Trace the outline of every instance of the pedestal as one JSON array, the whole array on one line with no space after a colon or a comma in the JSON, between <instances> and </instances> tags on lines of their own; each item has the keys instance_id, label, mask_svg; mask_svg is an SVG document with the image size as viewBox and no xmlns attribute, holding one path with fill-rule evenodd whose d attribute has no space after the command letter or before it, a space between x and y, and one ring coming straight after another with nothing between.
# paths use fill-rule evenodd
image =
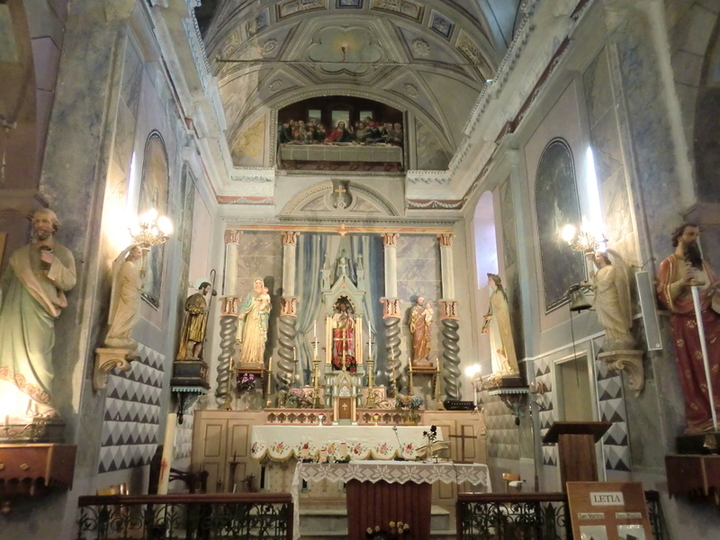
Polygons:
<instances>
[{"instance_id":1,"label":"pedestal","mask_svg":"<svg viewBox=\"0 0 720 540\"><path fill-rule=\"evenodd\" d=\"M555 422L543 438L542 443L558 443L558 454L561 476L562 491L566 491L566 482L573 481L593 482L598 480L598 471L594 445L611 426L611 422Z\"/></svg>"}]
</instances>

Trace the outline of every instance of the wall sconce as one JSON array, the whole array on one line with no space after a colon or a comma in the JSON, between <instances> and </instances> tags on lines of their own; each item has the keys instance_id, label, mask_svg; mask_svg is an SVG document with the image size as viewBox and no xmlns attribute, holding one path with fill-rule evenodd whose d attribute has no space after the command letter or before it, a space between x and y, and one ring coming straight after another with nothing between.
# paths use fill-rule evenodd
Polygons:
<instances>
[{"instance_id":1,"label":"wall sconce","mask_svg":"<svg viewBox=\"0 0 720 540\"><path fill-rule=\"evenodd\" d=\"M129 231L135 243L145 247L149 247L165 243L174 230L170 219L165 216L160 216L156 209L151 209L139 216L138 220L129 227Z\"/></svg>"},{"instance_id":2,"label":"wall sconce","mask_svg":"<svg viewBox=\"0 0 720 540\"><path fill-rule=\"evenodd\" d=\"M598 250L601 245L607 245L607 240L602 232L593 231L589 225L585 216L583 216L580 230L578 231L576 226L572 224L568 224L564 226L560 234L561 238L575 251L584 252L593 252Z\"/></svg>"}]
</instances>

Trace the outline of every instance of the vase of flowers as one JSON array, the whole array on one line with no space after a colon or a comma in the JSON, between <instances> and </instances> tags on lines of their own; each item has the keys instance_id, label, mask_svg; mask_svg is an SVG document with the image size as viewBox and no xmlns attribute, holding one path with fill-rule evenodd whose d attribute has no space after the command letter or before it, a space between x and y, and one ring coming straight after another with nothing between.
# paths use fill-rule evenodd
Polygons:
<instances>
[{"instance_id":1,"label":"vase of flowers","mask_svg":"<svg viewBox=\"0 0 720 540\"><path fill-rule=\"evenodd\" d=\"M252 373L244 373L239 376L237 384L237 389L239 393L245 392L255 387L256 376Z\"/></svg>"},{"instance_id":2,"label":"vase of flowers","mask_svg":"<svg viewBox=\"0 0 720 540\"><path fill-rule=\"evenodd\" d=\"M416 396L398 395L396 398L396 409L406 411L405 420L407 425L416 425L419 421L421 417L418 411L424 402L422 397Z\"/></svg>"}]
</instances>

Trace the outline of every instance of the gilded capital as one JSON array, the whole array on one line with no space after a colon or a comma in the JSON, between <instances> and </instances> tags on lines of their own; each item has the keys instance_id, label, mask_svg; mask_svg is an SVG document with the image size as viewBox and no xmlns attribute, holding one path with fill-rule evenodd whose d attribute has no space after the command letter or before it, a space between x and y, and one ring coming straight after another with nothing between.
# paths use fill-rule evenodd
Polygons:
<instances>
[{"instance_id":1,"label":"gilded capital","mask_svg":"<svg viewBox=\"0 0 720 540\"><path fill-rule=\"evenodd\" d=\"M383 318L401 318L400 307L401 299L397 298L383 298L380 300L383 304Z\"/></svg>"},{"instance_id":2,"label":"gilded capital","mask_svg":"<svg viewBox=\"0 0 720 540\"><path fill-rule=\"evenodd\" d=\"M299 234L298 232L288 231L281 231L282 241L283 245L296 245Z\"/></svg>"},{"instance_id":3,"label":"gilded capital","mask_svg":"<svg viewBox=\"0 0 720 540\"><path fill-rule=\"evenodd\" d=\"M288 316L293 317L297 317L297 307L298 297L281 297L281 310L280 317Z\"/></svg>"},{"instance_id":4,"label":"gilded capital","mask_svg":"<svg viewBox=\"0 0 720 540\"><path fill-rule=\"evenodd\" d=\"M397 243L397 241L399 234L397 233L382 233L383 243L384 247L391 246L395 247Z\"/></svg>"},{"instance_id":5,"label":"gilded capital","mask_svg":"<svg viewBox=\"0 0 720 540\"><path fill-rule=\"evenodd\" d=\"M226 244L237 244L239 243L242 232L241 230L233 229L227 229L224 235L224 239Z\"/></svg>"},{"instance_id":6,"label":"gilded capital","mask_svg":"<svg viewBox=\"0 0 720 540\"><path fill-rule=\"evenodd\" d=\"M441 320L447 319L451 319L458 320L458 308L459 302L452 300L440 300L439 304L442 310L441 316Z\"/></svg>"},{"instance_id":7,"label":"gilded capital","mask_svg":"<svg viewBox=\"0 0 720 540\"><path fill-rule=\"evenodd\" d=\"M440 247L452 247L454 234L452 233L441 233L437 235L439 240Z\"/></svg>"}]
</instances>

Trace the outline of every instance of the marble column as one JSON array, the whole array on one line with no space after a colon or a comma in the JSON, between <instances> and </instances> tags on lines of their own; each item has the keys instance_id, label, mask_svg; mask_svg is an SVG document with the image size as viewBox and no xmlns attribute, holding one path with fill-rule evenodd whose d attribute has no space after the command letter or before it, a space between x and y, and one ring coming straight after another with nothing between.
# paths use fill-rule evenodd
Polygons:
<instances>
[{"instance_id":1,"label":"marble column","mask_svg":"<svg viewBox=\"0 0 720 540\"><path fill-rule=\"evenodd\" d=\"M238 300L236 295L237 289L238 263L239 243L242 231L234 229L227 229L224 236L226 256L224 274L225 278L224 289L226 296L221 299L220 336L220 352L218 359L215 396L218 405L228 407L232 399L232 362L236 352L235 336L237 328L237 316Z\"/></svg>"},{"instance_id":2,"label":"marble column","mask_svg":"<svg viewBox=\"0 0 720 540\"><path fill-rule=\"evenodd\" d=\"M401 335L400 322L400 301L397 290L397 252L396 252L398 233L382 233L384 249L385 277L385 296L380 300L383 304L383 318L386 346L386 376L394 391L400 391L406 387L404 374L400 357Z\"/></svg>"},{"instance_id":3,"label":"marble column","mask_svg":"<svg viewBox=\"0 0 720 540\"><path fill-rule=\"evenodd\" d=\"M460 378L459 337L458 303L455 298L453 255L452 250L454 234L450 233L442 233L438 235L441 257L441 273L443 298L439 302L442 311L440 319L442 327L443 363L442 370L444 385L445 398L457 400L461 397L460 389L461 385Z\"/></svg>"},{"instance_id":4,"label":"marble column","mask_svg":"<svg viewBox=\"0 0 720 540\"><path fill-rule=\"evenodd\" d=\"M290 231L282 231L283 253L283 291L281 312L279 320L278 337L279 344L276 380L278 390L294 386L293 376L297 373L296 356L294 351L296 335L296 316L297 299L295 292L296 258L297 240L299 233Z\"/></svg>"}]
</instances>

